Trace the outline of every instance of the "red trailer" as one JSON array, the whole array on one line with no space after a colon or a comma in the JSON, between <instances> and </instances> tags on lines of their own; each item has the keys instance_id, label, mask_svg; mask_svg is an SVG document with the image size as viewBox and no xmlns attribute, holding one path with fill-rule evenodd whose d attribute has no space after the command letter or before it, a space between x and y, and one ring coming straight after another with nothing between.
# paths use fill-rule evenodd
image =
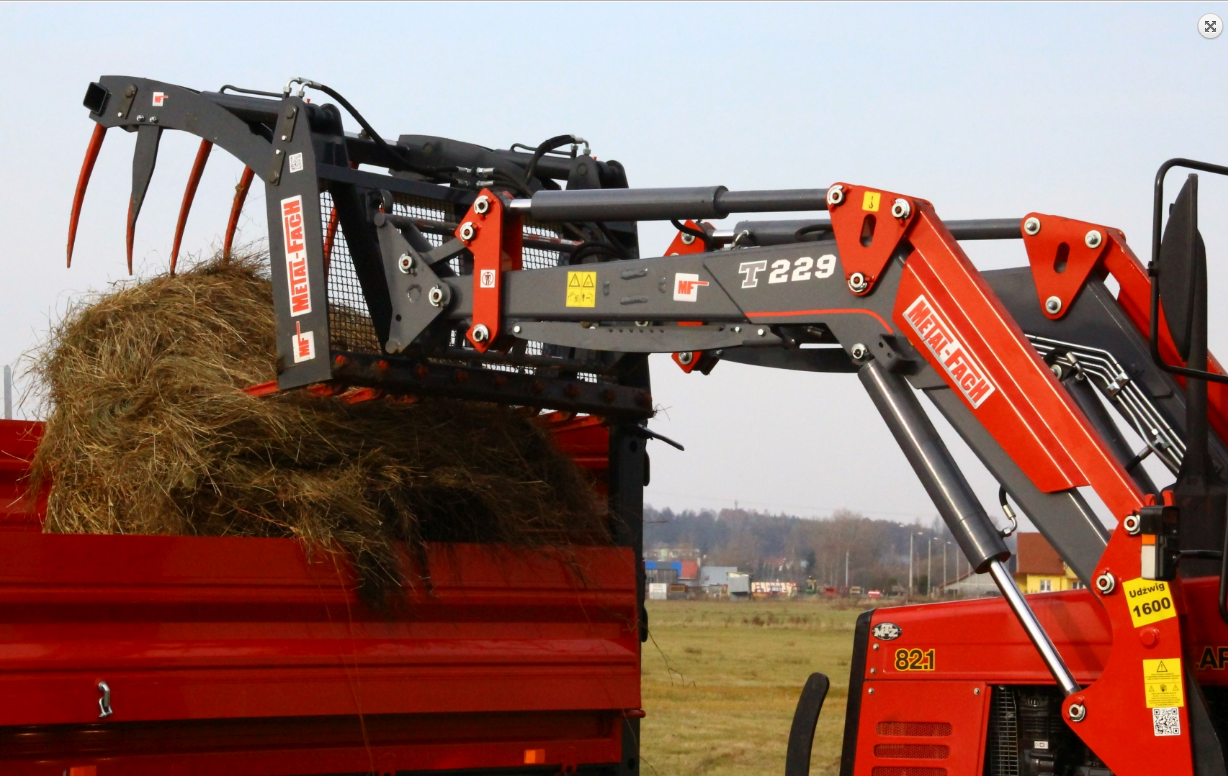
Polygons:
<instances>
[{"instance_id":1,"label":"red trailer","mask_svg":"<svg viewBox=\"0 0 1228 776\"><path fill-rule=\"evenodd\" d=\"M41 424L4 420L0 425L0 489L4 498L0 549L0 709L0 773L18 775L335 774L494 769L534 772L634 773L640 700L636 550L631 547L588 547L545 553L475 545L432 546L428 553L430 583L411 591L396 614L367 608L356 597L350 568L339 556L318 552L310 557L297 540L211 537L57 535L40 533L41 505L22 502L19 481L37 444ZM608 432L594 418L555 424L560 446L596 471L607 465Z\"/></svg>"}]
</instances>

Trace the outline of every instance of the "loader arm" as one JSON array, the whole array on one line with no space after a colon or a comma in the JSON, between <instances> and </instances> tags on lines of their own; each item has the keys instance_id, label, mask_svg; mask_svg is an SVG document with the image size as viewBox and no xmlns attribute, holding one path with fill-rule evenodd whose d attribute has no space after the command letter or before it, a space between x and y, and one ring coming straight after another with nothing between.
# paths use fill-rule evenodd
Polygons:
<instances>
[{"instance_id":1,"label":"loader arm","mask_svg":"<svg viewBox=\"0 0 1228 776\"><path fill-rule=\"evenodd\" d=\"M837 341L853 363L887 381L888 375L913 373L918 383L941 381L1041 493L1059 493L1090 485L1120 522L1145 504L1143 492L1103 441L926 201L840 184L845 200L833 206L834 241L552 269L501 272L500 326L514 335L566 346L625 352L668 352L739 348L750 350L797 347L796 359L835 360L798 345ZM1127 593L1141 585L1139 537L1130 537L1118 523L1094 572L1097 592L1113 626L1113 651L1101 677L1087 688L1069 687L1064 709L1068 724L1118 773L1193 770L1186 708L1181 708L1184 735L1156 737L1150 710L1137 699L1143 695L1141 661L1158 655L1139 643ZM424 273L413 278L446 288L447 309L431 312L423 330L438 316L461 328L476 320L473 302L481 277L436 278L425 275L430 263L414 263ZM992 542L947 521L975 568L993 570ZM867 241L863 202L902 202L882 244L874 226ZM1147 625L1168 658L1180 660L1182 635L1175 615ZM483 231L484 214L472 210L463 220L476 255L501 236ZM517 203L485 191L493 206L533 213L533 203ZM403 249L390 229L384 237L387 258ZM408 292L399 304L406 317L419 311ZM1173 581L1171 596L1180 601L1180 581ZM1128 738L1131 756L1117 755Z\"/></svg>"}]
</instances>

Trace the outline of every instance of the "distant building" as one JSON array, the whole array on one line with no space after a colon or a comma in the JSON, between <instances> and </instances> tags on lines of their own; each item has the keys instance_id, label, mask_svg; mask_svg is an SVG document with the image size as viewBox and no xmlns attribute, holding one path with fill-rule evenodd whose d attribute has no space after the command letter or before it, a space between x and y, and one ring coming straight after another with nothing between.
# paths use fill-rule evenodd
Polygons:
<instances>
[{"instance_id":1,"label":"distant building","mask_svg":"<svg viewBox=\"0 0 1228 776\"><path fill-rule=\"evenodd\" d=\"M1075 589L1082 587L1077 577L1040 533L1030 532L1017 534L1016 568L1013 576L1021 590L1026 593L1051 592Z\"/></svg>"},{"instance_id":2,"label":"distant building","mask_svg":"<svg viewBox=\"0 0 1228 776\"><path fill-rule=\"evenodd\" d=\"M749 599L751 592L751 575L746 573L736 572L731 572L727 574L727 582L723 592L727 594L731 599Z\"/></svg>"},{"instance_id":3,"label":"distant building","mask_svg":"<svg viewBox=\"0 0 1228 776\"><path fill-rule=\"evenodd\" d=\"M695 584L699 575L699 568L698 561L690 559L682 560L645 560L645 569L648 581L652 582L670 584L684 584L691 585Z\"/></svg>"},{"instance_id":4,"label":"distant building","mask_svg":"<svg viewBox=\"0 0 1228 776\"><path fill-rule=\"evenodd\" d=\"M698 586L710 592L713 587L719 592L720 587L728 584L728 576L732 573L737 573L738 570L736 566L704 566L699 569Z\"/></svg>"},{"instance_id":5,"label":"distant building","mask_svg":"<svg viewBox=\"0 0 1228 776\"><path fill-rule=\"evenodd\" d=\"M796 582L762 581L752 581L751 586L751 593L754 598L795 598L798 594L798 587Z\"/></svg>"},{"instance_id":6,"label":"distant building","mask_svg":"<svg viewBox=\"0 0 1228 776\"><path fill-rule=\"evenodd\" d=\"M983 597L999 595L999 591L989 574L980 574L970 571L942 585L935 584L935 590L941 590L944 595L951 595L961 597ZM878 591L871 591L870 595L874 598L873 593Z\"/></svg>"}]
</instances>

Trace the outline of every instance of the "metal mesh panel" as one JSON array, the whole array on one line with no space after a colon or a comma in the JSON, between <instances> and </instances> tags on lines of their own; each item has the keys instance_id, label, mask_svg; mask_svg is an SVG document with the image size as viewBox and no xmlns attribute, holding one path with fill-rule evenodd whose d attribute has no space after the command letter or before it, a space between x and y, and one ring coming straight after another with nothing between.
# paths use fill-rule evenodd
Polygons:
<instances>
[{"instance_id":1,"label":"metal mesh panel","mask_svg":"<svg viewBox=\"0 0 1228 776\"><path fill-rule=\"evenodd\" d=\"M522 269L540 269L558 267L562 262L562 253L536 247L525 247L522 251ZM523 231L526 236L535 236L549 239L561 237L560 232L550 224L539 224L529 219L524 219Z\"/></svg>"},{"instance_id":2,"label":"metal mesh panel","mask_svg":"<svg viewBox=\"0 0 1228 776\"><path fill-rule=\"evenodd\" d=\"M380 353L379 343L342 229L337 219L330 193L324 192L321 196L321 214L325 229L324 239L330 336L331 349L368 353Z\"/></svg>"},{"instance_id":3,"label":"metal mesh panel","mask_svg":"<svg viewBox=\"0 0 1228 776\"><path fill-rule=\"evenodd\" d=\"M991 704L990 737L989 741L986 773L990 776L1019 776L1018 714L1015 693L1008 689L1001 687L994 689Z\"/></svg>"},{"instance_id":4,"label":"metal mesh panel","mask_svg":"<svg viewBox=\"0 0 1228 776\"><path fill-rule=\"evenodd\" d=\"M949 736L953 733L951 723L941 722L879 722L876 726L876 731L878 735L887 736L933 737L944 736Z\"/></svg>"},{"instance_id":5,"label":"metal mesh panel","mask_svg":"<svg viewBox=\"0 0 1228 776\"><path fill-rule=\"evenodd\" d=\"M325 225L324 239L327 271L327 287L331 345L332 349L379 354L381 350L342 227L336 218L331 195L323 191L320 200L322 220ZM421 231L431 245L437 247L448 240L456 218L449 204L428 198L393 194L393 215L420 220ZM564 263L563 252L532 245L522 250L522 267L527 270L552 268ZM554 224L541 224L525 219L524 235L550 239L561 238L561 230ZM570 351L546 346L538 342L526 342L523 351L524 355L571 357ZM536 373L539 367L484 363L485 368L524 373ZM469 348L462 332L453 332L451 343L453 348ZM589 382L599 382L599 377L592 373L578 373L575 378ZM462 268L459 258L448 261L453 273L462 274Z\"/></svg>"}]
</instances>

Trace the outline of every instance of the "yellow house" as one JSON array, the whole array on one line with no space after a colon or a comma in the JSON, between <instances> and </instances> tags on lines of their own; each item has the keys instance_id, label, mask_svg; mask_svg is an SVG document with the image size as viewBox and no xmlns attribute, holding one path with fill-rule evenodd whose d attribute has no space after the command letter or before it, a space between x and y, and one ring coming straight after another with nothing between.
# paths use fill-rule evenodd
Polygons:
<instances>
[{"instance_id":1,"label":"yellow house","mask_svg":"<svg viewBox=\"0 0 1228 776\"><path fill-rule=\"evenodd\" d=\"M1033 532L1025 533L1017 533L1016 569L1013 577L1024 593L1051 592L1082 588L1081 583L1052 547L1040 533Z\"/></svg>"}]
</instances>

